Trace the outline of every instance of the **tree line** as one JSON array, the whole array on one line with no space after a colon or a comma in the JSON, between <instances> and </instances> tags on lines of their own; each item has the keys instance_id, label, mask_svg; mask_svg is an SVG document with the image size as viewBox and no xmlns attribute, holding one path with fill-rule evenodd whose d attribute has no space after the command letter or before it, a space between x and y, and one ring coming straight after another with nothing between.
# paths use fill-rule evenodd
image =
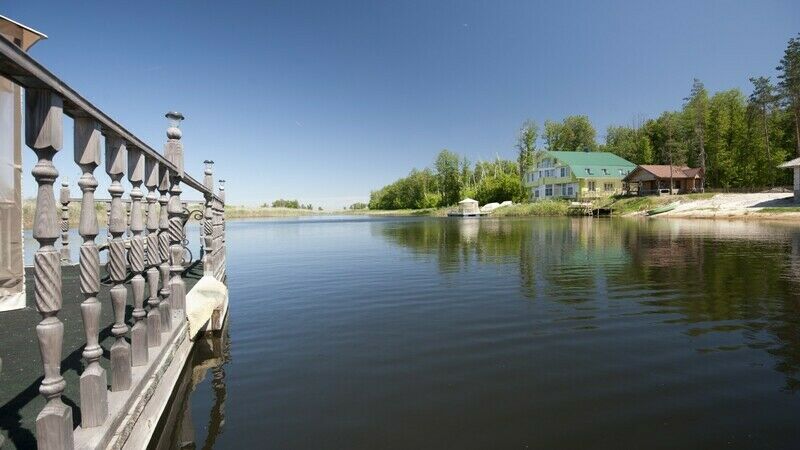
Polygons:
<instances>
[{"instance_id":1,"label":"tree line","mask_svg":"<svg viewBox=\"0 0 800 450\"><path fill-rule=\"evenodd\" d=\"M587 115L569 116L560 121L545 120L541 129L535 121L524 121L517 138L517 161L498 159L473 165L465 158L448 150L441 150L432 168L414 169L407 176L370 193L369 209L383 209L428 208L453 205L464 197L473 197L482 204L505 200L524 201L528 197L523 187L523 176L544 150L589 151L605 151L614 153L636 164L657 164L686 165L705 169L706 187L723 188L751 188L791 184L791 171L776 168L782 162L800 156L800 34L790 39L777 68L777 82L766 76L751 77L752 90L748 96L737 88L709 93L701 80L695 78L679 110L662 112L657 118L640 119L629 125L611 125L606 130L604 142L598 143L596 130Z\"/></svg>"},{"instance_id":2,"label":"tree line","mask_svg":"<svg viewBox=\"0 0 800 450\"><path fill-rule=\"evenodd\" d=\"M300 209L313 210L314 208L312 204L302 204L297 200L291 200L279 199L272 202L271 207L275 208L279 208ZM270 204L264 203L260 206L263 208L270 207ZM320 210L323 208L319 208Z\"/></svg>"}]
</instances>

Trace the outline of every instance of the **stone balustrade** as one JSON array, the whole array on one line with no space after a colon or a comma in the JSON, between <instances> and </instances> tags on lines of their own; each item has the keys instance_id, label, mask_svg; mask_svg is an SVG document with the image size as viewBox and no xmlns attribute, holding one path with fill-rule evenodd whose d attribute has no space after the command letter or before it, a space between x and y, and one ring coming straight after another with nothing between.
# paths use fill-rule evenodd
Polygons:
<instances>
[{"instance_id":1,"label":"stone balustrade","mask_svg":"<svg viewBox=\"0 0 800 450\"><path fill-rule=\"evenodd\" d=\"M224 185L215 195L211 167L207 162L203 184L184 172L184 152L179 125L184 116L173 112L166 114L170 121L164 153L157 152L94 106L12 43L0 36L0 74L24 89L25 143L36 154L37 162L32 171L37 190L32 236L40 244L34 256L35 306L42 318L35 331L42 359L43 380L38 390L47 402L36 419L36 439L40 449L71 449L76 446L73 408L61 400L66 384L61 374L62 346L65 325L58 317L62 304L62 262L69 262L69 184L63 182L60 192L61 215L59 219L54 189L59 173L52 160L63 145L63 120L65 115L74 119L74 161L83 173L77 183L81 193L79 231L82 241L79 254L80 288L84 298L80 306L86 343L82 355L86 363L80 378L80 430L109 426L111 405L144 380L137 379L138 373L149 374L148 366L160 358L164 337L185 319L186 297L184 247L187 212L180 198L185 187L196 191L203 199L201 231L205 274L225 282ZM111 282L110 298L98 298L101 280L100 250L95 240L99 233L95 194L98 184L95 171L101 164L103 152L110 203L108 223L109 236L107 272ZM110 324L100 324L101 309L109 304L114 308L114 322L111 330L115 340L110 349L111 361L109 375L100 363L104 350L99 344L99 331ZM126 305L133 304L133 326L126 322ZM122 180L126 177L132 188L126 193ZM60 234L62 247L55 248Z\"/></svg>"}]
</instances>

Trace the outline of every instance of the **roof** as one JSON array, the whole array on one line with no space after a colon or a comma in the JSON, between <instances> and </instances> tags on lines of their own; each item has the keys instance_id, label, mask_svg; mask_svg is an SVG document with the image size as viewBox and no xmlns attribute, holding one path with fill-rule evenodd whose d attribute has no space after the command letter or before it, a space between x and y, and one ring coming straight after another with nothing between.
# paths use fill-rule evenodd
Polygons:
<instances>
[{"instance_id":1,"label":"roof","mask_svg":"<svg viewBox=\"0 0 800 450\"><path fill-rule=\"evenodd\" d=\"M789 161L782 164L777 167L781 168L789 168L800 167L800 158L796 158L794 159Z\"/></svg>"},{"instance_id":2,"label":"roof","mask_svg":"<svg viewBox=\"0 0 800 450\"><path fill-rule=\"evenodd\" d=\"M465 198L465 199L459 202L458 203L458 204L473 203L477 203L479 202L475 200L470 198Z\"/></svg>"},{"instance_id":3,"label":"roof","mask_svg":"<svg viewBox=\"0 0 800 450\"><path fill-rule=\"evenodd\" d=\"M570 167L575 176L579 178L623 178L619 173L619 169L623 170L625 174L634 169L636 165L610 152L563 151L547 151L544 156L554 158ZM603 175L602 169L609 169L609 175ZM588 174L586 169L590 169L592 173Z\"/></svg>"},{"instance_id":4,"label":"roof","mask_svg":"<svg viewBox=\"0 0 800 450\"><path fill-rule=\"evenodd\" d=\"M646 171L658 178L674 178L683 179L698 178L702 174L702 169L696 168L691 168L687 166L665 165L640 165L636 167L638 169ZM632 171L626 179L633 173Z\"/></svg>"}]
</instances>

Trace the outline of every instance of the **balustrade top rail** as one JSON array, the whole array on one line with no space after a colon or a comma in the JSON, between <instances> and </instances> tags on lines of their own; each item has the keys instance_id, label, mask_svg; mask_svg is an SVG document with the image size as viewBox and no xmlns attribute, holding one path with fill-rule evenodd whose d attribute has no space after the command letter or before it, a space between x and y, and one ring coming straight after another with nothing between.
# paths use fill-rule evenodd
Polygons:
<instances>
[{"instance_id":1,"label":"balustrade top rail","mask_svg":"<svg viewBox=\"0 0 800 450\"><path fill-rule=\"evenodd\" d=\"M12 80L16 83L26 88L45 88L58 93L63 99L63 112L72 118L92 118L100 124L102 130L119 136L131 146L140 150L149 157L157 160L159 164L172 172L178 172L179 168L169 161L159 152L152 148L96 107L22 50L2 36L0 36L0 74ZM181 182L204 194L209 194L224 204L224 200L201 182L184 172Z\"/></svg>"}]
</instances>

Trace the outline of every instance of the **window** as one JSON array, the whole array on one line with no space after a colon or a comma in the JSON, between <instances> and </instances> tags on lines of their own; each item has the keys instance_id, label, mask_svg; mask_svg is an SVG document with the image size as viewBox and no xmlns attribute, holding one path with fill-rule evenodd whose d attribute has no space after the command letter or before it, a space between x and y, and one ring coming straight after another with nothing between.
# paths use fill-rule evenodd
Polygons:
<instances>
[{"instance_id":1,"label":"window","mask_svg":"<svg viewBox=\"0 0 800 450\"><path fill-rule=\"evenodd\" d=\"M590 168L586 168L585 170L587 175L592 175L592 169Z\"/></svg>"},{"instance_id":2,"label":"window","mask_svg":"<svg viewBox=\"0 0 800 450\"><path fill-rule=\"evenodd\" d=\"M567 176L566 173L566 169L567 168L564 167L560 168L560 175L562 178Z\"/></svg>"},{"instance_id":3,"label":"window","mask_svg":"<svg viewBox=\"0 0 800 450\"><path fill-rule=\"evenodd\" d=\"M548 197L552 196L553 194L553 185L551 184L549 184L545 186L545 196Z\"/></svg>"},{"instance_id":4,"label":"window","mask_svg":"<svg viewBox=\"0 0 800 450\"><path fill-rule=\"evenodd\" d=\"M534 192L534 198L538 198L539 196L539 189L535 189Z\"/></svg>"},{"instance_id":5,"label":"window","mask_svg":"<svg viewBox=\"0 0 800 450\"><path fill-rule=\"evenodd\" d=\"M595 192L596 190L596 182L592 181L589 181L588 184L588 190L591 192ZM589 170L588 168L587 170Z\"/></svg>"},{"instance_id":6,"label":"window","mask_svg":"<svg viewBox=\"0 0 800 450\"><path fill-rule=\"evenodd\" d=\"M607 192L612 191L614 190L613 183L604 183L604 190Z\"/></svg>"},{"instance_id":7,"label":"window","mask_svg":"<svg viewBox=\"0 0 800 450\"><path fill-rule=\"evenodd\" d=\"M574 195L573 185L568 185L566 189L566 195L571 197L572 196Z\"/></svg>"},{"instance_id":8,"label":"window","mask_svg":"<svg viewBox=\"0 0 800 450\"><path fill-rule=\"evenodd\" d=\"M625 174L623 169L619 169L619 174L620 176L624 176Z\"/></svg>"},{"instance_id":9,"label":"window","mask_svg":"<svg viewBox=\"0 0 800 450\"><path fill-rule=\"evenodd\" d=\"M609 173L608 169L604 168L603 167L602 172L604 176L608 176L609 174Z\"/></svg>"}]
</instances>

